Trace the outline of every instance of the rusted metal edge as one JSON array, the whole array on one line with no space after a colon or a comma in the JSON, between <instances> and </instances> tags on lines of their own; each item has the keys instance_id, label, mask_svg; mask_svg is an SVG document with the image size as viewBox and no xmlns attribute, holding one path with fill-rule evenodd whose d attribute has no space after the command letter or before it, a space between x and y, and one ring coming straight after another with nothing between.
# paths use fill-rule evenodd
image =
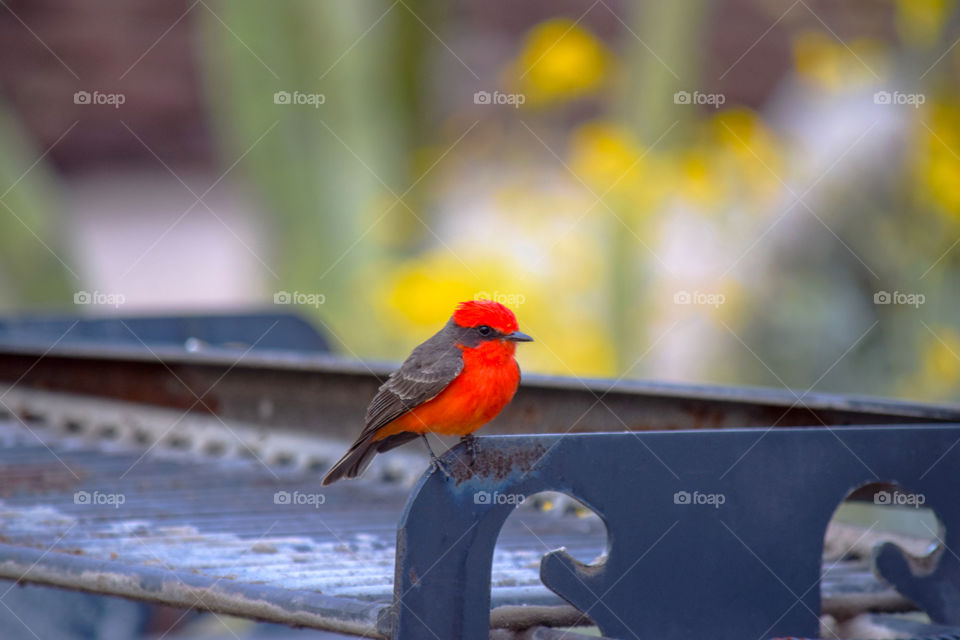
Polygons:
<instances>
[{"instance_id":1,"label":"rusted metal edge","mask_svg":"<svg viewBox=\"0 0 960 640\"><path fill-rule=\"evenodd\" d=\"M960 415L960 403L926 403L870 396L855 396L813 392L797 393L786 389L746 386L741 387L701 384L686 384L634 379L611 379L523 374L522 386L528 388L554 389L577 394L606 394L627 393L632 395L707 401L767 405L786 408L796 404L814 409L921 417L941 421L955 421ZM164 363L168 365L227 367L244 370L255 369L348 375L384 379L397 368L397 363L382 361L364 361L319 353L301 353L283 350L250 352L238 359L241 353L236 350L211 347L195 352L161 346L144 349L127 347L70 345L49 347L46 343L0 344L0 357L19 355L47 358L67 358L122 362Z\"/></svg>"},{"instance_id":2,"label":"rusted metal edge","mask_svg":"<svg viewBox=\"0 0 960 640\"><path fill-rule=\"evenodd\" d=\"M158 347L150 351L128 347L58 346L46 351L46 345L0 344L0 382L32 388L88 395L220 416L272 428L287 428L352 440L362 422L365 407L394 365L364 362L325 355L281 351L248 353L212 348L196 352ZM691 385L629 380L614 381L526 375L514 402L484 432L490 434L547 433L747 427L960 422L960 405L928 404L886 399L825 394L796 394L789 390Z\"/></svg>"},{"instance_id":3,"label":"rusted metal edge","mask_svg":"<svg viewBox=\"0 0 960 640\"><path fill-rule=\"evenodd\" d=\"M184 608L209 611L269 622L372 637L383 638L376 626L378 612L389 605L313 593L295 592L275 587L238 584L228 580L199 575L184 575L160 568L147 566L132 567L118 562L100 560L67 554L0 544L0 577L18 581L60 587L103 595L110 595Z\"/></svg>"}]
</instances>

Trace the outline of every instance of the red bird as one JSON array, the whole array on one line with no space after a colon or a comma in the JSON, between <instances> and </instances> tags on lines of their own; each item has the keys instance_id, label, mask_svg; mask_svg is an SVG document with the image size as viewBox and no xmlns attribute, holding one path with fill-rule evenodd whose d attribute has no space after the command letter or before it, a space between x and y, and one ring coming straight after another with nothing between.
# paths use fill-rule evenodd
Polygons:
<instances>
[{"instance_id":1,"label":"red bird","mask_svg":"<svg viewBox=\"0 0 960 640\"><path fill-rule=\"evenodd\" d=\"M381 387L368 408L363 431L348 451L323 478L322 485L328 485L344 477L353 478L362 474L377 453L386 451L422 436L434 464L440 466L425 434L460 435L464 439L472 438L471 434L494 418L513 398L520 380L520 369L514 357L516 343L533 341L528 335L520 332L513 312L500 303L487 300L462 302L445 326L435 335L414 349L412 353Z\"/></svg>"}]
</instances>

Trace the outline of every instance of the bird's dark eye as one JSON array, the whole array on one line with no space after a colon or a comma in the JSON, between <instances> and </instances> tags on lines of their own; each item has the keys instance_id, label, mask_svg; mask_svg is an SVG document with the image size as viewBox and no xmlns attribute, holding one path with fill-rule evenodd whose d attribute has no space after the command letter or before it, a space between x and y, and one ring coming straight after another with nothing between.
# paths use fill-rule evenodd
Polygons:
<instances>
[{"instance_id":1,"label":"bird's dark eye","mask_svg":"<svg viewBox=\"0 0 960 640\"><path fill-rule=\"evenodd\" d=\"M480 335L484 337L487 337L493 334L493 329L489 326L485 325L477 326L477 330Z\"/></svg>"}]
</instances>

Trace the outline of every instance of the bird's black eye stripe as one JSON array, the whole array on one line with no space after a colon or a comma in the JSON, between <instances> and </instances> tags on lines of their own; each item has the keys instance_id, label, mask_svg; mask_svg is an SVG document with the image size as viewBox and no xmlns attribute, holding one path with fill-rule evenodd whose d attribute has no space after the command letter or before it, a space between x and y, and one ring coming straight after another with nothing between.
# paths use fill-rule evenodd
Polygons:
<instances>
[{"instance_id":1,"label":"bird's black eye stripe","mask_svg":"<svg viewBox=\"0 0 960 640\"><path fill-rule=\"evenodd\" d=\"M489 326L485 325L481 325L476 328L478 332L481 336L486 337L491 336L495 331Z\"/></svg>"}]
</instances>

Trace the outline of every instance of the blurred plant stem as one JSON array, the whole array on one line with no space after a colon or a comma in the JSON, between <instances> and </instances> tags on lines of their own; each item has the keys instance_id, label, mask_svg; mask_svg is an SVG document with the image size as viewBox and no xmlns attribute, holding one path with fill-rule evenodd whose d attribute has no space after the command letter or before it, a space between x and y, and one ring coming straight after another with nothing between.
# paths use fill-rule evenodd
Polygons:
<instances>
[{"instance_id":1,"label":"blurred plant stem","mask_svg":"<svg viewBox=\"0 0 960 640\"><path fill-rule=\"evenodd\" d=\"M649 298L641 289L639 285L637 257L634 253L635 239L629 231L622 229L619 221L613 219L612 248L610 255L612 260L611 315L612 321L614 352L616 359L616 371L622 376L631 369L635 361L644 350L639 345L641 337L638 318L643 316L637 312Z\"/></svg>"},{"instance_id":2,"label":"blurred plant stem","mask_svg":"<svg viewBox=\"0 0 960 640\"><path fill-rule=\"evenodd\" d=\"M34 148L21 133L24 128L10 111L0 104L0 140L4 141L0 149L0 310L9 311L42 304L66 307L72 303L72 277L68 268L56 257L69 258L60 239L65 235L55 224L58 206L55 181L42 160L34 161L42 156L42 150Z\"/></svg>"},{"instance_id":3,"label":"blurred plant stem","mask_svg":"<svg viewBox=\"0 0 960 640\"><path fill-rule=\"evenodd\" d=\"M703 90L700 84L701 47L693 45L701 41L708 3L704 0L690 0L686 2L660 2L650 0L633 5L632 27L624 33L625 68L637 71L628 75L618 111L637 133L644 147L656 144L657 151L665 151L683 141L685 125L695 121L698 111L694 105L675 105L674 94L678 91ZM640 321L646 316L638 311L650 303L644 284L649 279L642 276L651 259L634 238L650 238L657 234L658 220L631 209L621 200L612 205L623 222L631 227L633 233L620 227L621 221L611 220L613 244L611 253L613 278L611 312L613 339L617 346L617 370L626 371L647 348Z\"/></svg>"},{"instance_id":4,"label":"blurred plant stem","mask_svg":"<svg viewBox=\"0 0 960 640\"><path fill-rule=\"evenodd\" d=\"M412 146L429 115L421 104L423 47L428 40L417 18L397 4L379 3L287 1L279 3L235 0L217 5L227 28L208 12L203 26L207 92L215 111L226 167L244 155L244 168L269 214L274 254L267 262L276 274L276 289L323 292L328 303L319 312L334 322L348 344L363 329L364 299L358 292L357 273L387 251L402 251L413 245L423 229L404 204L397 203L392 193L401 195L413 181ZM274 103L277 91L324 94L324 102L318 106ZM403 200L416 211L415 194L408 194ZM429 7L416 6L422 18Z\"/></svg>"},{"instance_id":5,"label":"blurred plant stem","mask_svg":"<svg viewBox=\"0 0 960 640\"><path fill-rule=\"evenodd\" d=\"M637 71L630 74L620 111L634 127L644 145L654 144L677 120L683 125L695 121L700 111L694 105L678 105L674 103L674 92L681 91L707 90L701 83L701 55L705 48L697 44L703 41L702 34L707 15L708 3L704 0L688 0L684 2L660 2L649 0L634 5L633 28L622 36L626 43L625 68ZM669 138L665 138L658 144L668 147L681 141L680 131L672 131Z\"/></svg>"}]
</instances>

